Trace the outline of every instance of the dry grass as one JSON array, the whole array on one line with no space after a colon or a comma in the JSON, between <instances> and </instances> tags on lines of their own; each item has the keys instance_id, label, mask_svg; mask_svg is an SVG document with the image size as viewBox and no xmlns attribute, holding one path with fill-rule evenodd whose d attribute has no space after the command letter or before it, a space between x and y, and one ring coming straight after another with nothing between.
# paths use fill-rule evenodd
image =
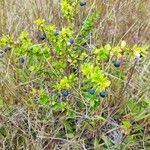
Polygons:
<instances>
[{"instance_id":1,"label":"dry grass","mask_svg":"<svg viewBox=\"0 0 150 150\"><path fill-rule=\"evenodd\" d=\"M6 108L1 108L0 115L0 130L2 134L0 136L0 148L10 150L24 149L29 150L39 149L44 150L58 150L60 149L65 150L78 149L89 150L95 149L90 144L91 138L92 140L96 137L103 139L103 141L98 150L100 150L102 145L106 144L106 149L117 150L116 145L109 146L106 139L106 132L109 132L115 128L120 127L120 123L113 120L114 114L120 113L121 119L132 119L132 114L128 114L128 113L122 104L118 103L119 95L116 95L117 91L117 86L123 82L127 83L129 81L124 81L110 74L106 74L116 82L116 85L109 91L111 94L111 105L107 102L94 114L89 114L88 118L84 117L82 110L80 110L74 123L70 122L76 125L76 135L79 135L71 139L66 137L67 131L64 127L65 116L61 113L54 114L51 109L47 110L43 108L38 108L28 99L33 99L32 94L28 94L33 87L32 78L27 82L22 85L18 82L14 63L10 64L12 58L10 54L6 64L6 74L0 74L0 96L8 102ZM79 13L75 22L77 29L91 11L92 7L100 12L100 16L95 24L96 32L95 36L92 40L92 45L103 45L106 43L112 43L115 45L119 43L123 38L130 44L141 44L150 42L150 0L87 0L87 6L84 8L80 8ZM59 0L0 0L0 6L1 10L0 19L0 35L4 34L8 34L16 38L22 30L28 30L34 41L37 41L37 29L34 23L35 19L40 18L45 19L47 23L53 23L60 29L65 26L65 22L63 22L60 10ZM135 66L135 73L126 89L123 99L119 99L119 103L124 100L125 104L127 100L131 99L135 100L137 104L146 99L150 99L149 90L150 92L150 63L149 58L143 58L141 62ZM139 141L135 141L135 143L129 143L133 149L130 150L149 150L146 148L149 139L145 139L150 132L149 125L150 118L148 117L136 122L133 136L136 136L136 131L140 130L142 135ZM101 120L97 122L93 126L87 123L85 126L84 121L104 113L108 114L105 121ZM116 124L108 131L103 131L102 129L106 122L111 125ZM121 111L117 108L117 104L122 109L123 107L124 113L121 117ZM122 149L127 146L124 142L119 149ZM132 132L128 133L124 132L123 139ZM131 69L134 64L130 63ZM141 147L136 147L140 143ZM74 97L69 98L73 101ZM137 126L141 123L141 127ZM126 147L124 150L128 150ZM114 90L116 86L116 91Z\"/></svg>"},{"instance_id":2,"label":"dry grass","mask_svg":"<svg viewBox=\"0 0 150 150\"><path fill-rule=\"evenodd\" d=\"M89 11L92 7L100 12L101 14L96 26L97 29L96 36L100 43L109 42L118 43L121 39L125 39L131 43L142 43L149 42L150 40L150 1L148 0L113 0L109 1L101 0L87 0L87 4L86 8L80 9L79 15L76 23L76 27L80 25L86 17ZM3 1L1 5L1 25L2 29L1 33L10 34L16 36L23 30L27 30L31 33L32 37L35 37L36 29L35 25L33 23L35 19L40 18L45 19L47 23L51 23L55 24L59 27L57 28L61 28L65 25L62 22L60 8L59 0L24 0L13 0L9 1Z\"/></svg>"}]
</instances>

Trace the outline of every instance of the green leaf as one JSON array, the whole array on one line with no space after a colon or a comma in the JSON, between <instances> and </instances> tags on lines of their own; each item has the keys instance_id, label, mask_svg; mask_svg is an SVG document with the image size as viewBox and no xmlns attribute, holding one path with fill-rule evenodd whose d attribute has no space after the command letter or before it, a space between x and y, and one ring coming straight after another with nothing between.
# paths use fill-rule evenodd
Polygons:
<instances>
[{"instance_id":1,"label":"green leaf","mask_svg":"<svg viewBox=\"0 0 150 150\"><path fill-rule=\"evenodd\" d=\"M41 95L39 98L39 102L40 104L45 106L48 105L49 101L49 96L47 95Z\"/></svg>"},{"instance_id":2,"label":"green leaf","mask_svg":"<svg viewBox=\"0 0 150 150\"><path fill-rule=\"evenodd\" d=\"M147 107L150 107L150 99L145 99L144 102L145 102Z\"/></svg>"},{"instance_id":3,"label":"green leaf","mask_svg":"<svg viewBox=\"0 0 150 150\"><path fill-rule=\"evenodd\" d=\"M121 41L121 47L122 49L126 47L126 41Z\"/></svg>"},{"instance_id":4,"label":"green leaf","mask_svg":"<svg viewBox=\"0 0 150 150\"><path fill-rule=\"evenodd\" d=\"M128 107L132 113L136 113L140 112L140 110L141 108L137 105L136 104L133 100L129 100L127 104Z\"/></svg>"},{"instance_id":5,"label":"green leaf","mask_svg":"<svg viewBox=\"0 0 150 150\"><path fill-rule=\"evenodd\" d=\"M111 49L111 45L109 44L107 44L107 46L106 44L104 48L108 51L112 50Z\"/></svg>"},{"instance_id":6,"label":"green leaf","mask_svg":"<svg viewBox=\"0 0 150 150\"><path fill-rule=\"evenodd\" d=\"M123 128L128 129L133 125L127 120L126 120L122 122L123 125L122 126Z\"/></svg>"},{"instance_id":7,"label":"green leaf","mask_svg":"<svg viewBox=\"0 0 150 150\"><path fill-rule=\"evenodd\" d=\"M69 111L68 109L67 113L67 117L70 118L74 119L76 117L76 113L73 111Z\"/></svg>"},{"instance_id":8,"label":"green leaf","mask_svg":"<svg viewBox=\"0 0 150 150\"><path fill-rule=\"evenodd\" d=\"M21 31L20 38L20 39L24 39L28 37L29 35L29 33L25 31L23 31L22 33Z\"/></svg>"},{"instance_id":9,"label":"green leaf","mask_svg":"<svg viewBox=\"0 0 150 150\"><path fill-rule=\"evenodd\" d=\"M99 142L97 138L95 136L94 145L94 150L98 150L99 146Z\"/></svg>"},{"instance_id":10,"label":"green leaf","mask_svg":"<svg viewBox=\"0 0 150 150\"><path fill-rule=\"evenodd\" d=\"M73 133L69 133L68 132L67 137L71 139L74 138L74 134Z\"/></svg>"},{"instance_id":11,"label":"green leaf","mask_svg":"<svg viewBox=\"0 0 150 150\"><path fill-rule=\"evenodd\" d=\"M4 105L4 102L0 97L0 107L1 109Z\"/></svg>"},{"instance_id":12,"label":"green leaf","mask_svg":"<svg viewBox=\"0 0 150 150\"><path fill-rule=\"evenodd\" d=\"M72 127L66 119L64 122L63 122L65 127L67 131L72 132Z\"/></svg>"},{"instance_id":13,"label":"green leaf","mask_svg":"<svg viewBox=\"0 0 150 150\"><path fill-rule=\"evenodd\" d=\"M54 109L52 110L59 111L64 111L65 109L65 105L66 107L65 103L62 102L58 102L54 104L52 108Z\"/></svg>"},{"instance_id":14,"label":"green leaf","mask_svg":"<svg viewBox=\"0 0 150 150\"><path fill-rule=\"evenodd\" d=\"M135 116L134 119L135 121L139 121L143 119L149 118L150 116L150 112L148 115L145 110L144 112L143 110L143 112Z\"/></svg>"},{"instance_id":15,"label":"green leaf","mask_svg":"<svg viewBox=\"0 0 150 150\"><path fill-rule=\"evenodd\" d=\"M2 134L3 137L6 137L7 133L6 127L5 129L2 125L2 127L0 127L0 138Z\"/></svg>"},{"instance_id":16,"label":"green leaf","mask_svg":"<svg viewBox=\"0 0 150 150\"><path fill-rule=\"evenodd\" d=\"M62 78L57 86L59 90L65 89L69 89L70 87L69 81L67 77L66 76Z\"/></svg>"},{"instance_id":17,"label":"green leaf","mask_svg":"<svg viewBox=\"0 0 150 150\"><path fill-rule=\"evenodd\" d=\"M92 65L94 64L89 63L85 63L85 64L81 66L81 70L83 74L85 77L84 81L86 79L93 84L93 87L97 87L97 90L101 91L107 89L105 88L109 87L111 82L109 81L107 77L105 77L103 71L97 66Z\"/></svg>"},{"instance_id":18,"label":"green leaf","mask_svg":"<svg viewBox=\"0 0 150 150\"><path fill-rule=\"evenodd\" d=\"M35 66L30 66L29 69L31 72L35 70Z\"/></svg>"},{"instance_id":19,"label":"green leaf","mask_svg":"<svg viewBox=\"0 0 150 150\"><path fill-rule=\"evenodd\" d=\"M109 48L105 49L106 48L102 48L95 50L95 53L97 53L97 60L108 60L109 56Z\"/></svg>"},{"instance_id":20,"label":"green leaf","mask_svg":"<svg viewBox=\"0 0 150 150\"><path fill-rule=\"evenodd\" d=\"M37 25L41 25L45 23L45 20L43 19L39 19L35 20L35 22Z\"/></svg>"}]
</instances>

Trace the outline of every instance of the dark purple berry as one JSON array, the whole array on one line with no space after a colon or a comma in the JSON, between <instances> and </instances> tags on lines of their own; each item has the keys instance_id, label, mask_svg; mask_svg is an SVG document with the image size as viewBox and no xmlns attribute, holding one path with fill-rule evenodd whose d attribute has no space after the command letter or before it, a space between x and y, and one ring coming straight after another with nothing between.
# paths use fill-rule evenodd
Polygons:
<instances>
[{"instance_id":1,"label":"dark purple berry","mask_svg":"<svg viewBox=\"0 0 150 150\"><path fill-rule=\"evenodd\" d=\"M121 63L119 60L117 60L113 62L115 67L120 67Z\"/></svg>"},{"instance_id":2,"label":"dark purple berry","mask_svg":"<svg viewBox=\"0 0 150 150\"><path fill-rule=\"evenodd\" d=\"M95 91L93 89L89 89L88 92L89 94L93 95Z\"/></svg>"},{"instance_id":3,"label":"dark purple berry","mask_svg":"<svg viewBox=\"0 0 150 150\"><path fill-rule=\"evenodd\" d=\"M21 56L19 59L20 64L24 64L26 59L25 56Z\"/></svg>"},{"instance_id":4,"label":"dark purple berry","mask_svg":"<svg viewBox=\"0 0 150 150\"><path fill-rule=\"evenodd\" d=\"M100 94L100 96L104 98L105 97L108 95L107 91L101 91Z\"/></svg>"},{"instance_id":5,"label":"dark purple berry","mask_svg":"<svg viewBox=\"0 0 150 150\"><path fill-rule=\"evenodd\" d=\"M80 6L85 6L86 4L86 2L84 1L80 1Z\"/></svg>"},{"instance_id":6,"label":"dark purple berry","mask_svg":"<svg viewBox=\"0 0 150 150\"><path fill-rule=\"evenodd\" d=\"M66 90L62 92L62 94L65 98L66 97L69 95L68 90L67 92Z\"/></svg>"},{"instance_id":7,"label":"dark purple berry","mask_svg":"<svg viewBox=\"0 0 150 150\"><path fill-rule=\"evenodd\" d=\"M0 57L1 59L4 55L6 53L2 50L0 50Z\"/></svg>"},{"instance_id":8,"label":"dark purple berry","mask_svg":"<svg viewBox=\"0 0 150 150\"><path fill-rule=\"evenodd\" d=\"M45 40L46 39L46 35L45 32L41 32L40 37L41 40Z\"/></svg>"},{"instance_id":9,"label":"dark purple berry","mask_svg":"<svg viewBox=\"0 0 150 150\"><path fill-rule=\"evenodd\" d=\"M54 36L58 36L59 34L58 30L57 32L56 30L54 33Z\"/></svg>"},{"instance_id":10,"label":"dark purple berry","mask_svg":"<svg viewBox=\"0 0 150 150\"><path fill-rule=\"evenodd\" d=\"M144 55L140 54L140 58L144 57L142 56Z\"/></svg>"},{"instance_id":11,"label":"dark purple berry","mask_svg":"<svg viewBox=\"0 0 150 150\"><path fill-rule=\"evenodd\" d=\"M74 39L72 38L71 37L68 41L68 45L72 45L74 43Z\"/></svg>"},{"instance_id":12,"label":"dark purple berry","mask_svg":"<svg viewBox=\"0 0 150 150\"><path fill-rule=\"evenodd\" d=\"M7 52L11 50L12 48L10 46L6 46L4 49L5 52Z\"/></svg>"}]
</instances>

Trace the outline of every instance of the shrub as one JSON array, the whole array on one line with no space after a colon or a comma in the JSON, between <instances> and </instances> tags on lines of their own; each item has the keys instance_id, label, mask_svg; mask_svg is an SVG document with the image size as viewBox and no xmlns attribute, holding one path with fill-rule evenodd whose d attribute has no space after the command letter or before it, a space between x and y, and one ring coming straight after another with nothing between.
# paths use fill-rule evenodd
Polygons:
<instances>
[{"instance_id":1,"label":"shrub","mask_svg":"<svg viewBox=\"0 0 150 150\"><path fill-rule=\"evenodd\" d=\"M96 11L92 10L92 12L86 19L77 33L74 23L80 2L78 1L72 2L68 0L64 0L61 4L61 10L67 25L63 29L58 29L54 24L46 24L44 20L40 19L35 21L40 34L38 43L33 42L28 32L24 31L20 34L19 38L15 39L9 36L3 36L0 40L0 46L4 51L8 45L12 49L1 56L1 68L3 68L1 72L1 97L0 97L2 112L2 119L3 123L0 129L4 148L9 149L11 145L14 150L18 147L24 147L24 149L34 149L41 148L58 149L58 145L63 149L71 148L80 149L83 147L95 149L119 149L124 146L128 149L148 147L149 132L148 125L150 104L148 95L149 87L148 83L143 85L144 90L136 89L136 83L140 78L139 73L149 54L149 45L138 45L130 46L123 40L115 46L110 43L97 47L90 43L92 34L95 30L94 23L99 15ZM4 127L4 122L8 123Z\"/></svg>"}]
</instances>

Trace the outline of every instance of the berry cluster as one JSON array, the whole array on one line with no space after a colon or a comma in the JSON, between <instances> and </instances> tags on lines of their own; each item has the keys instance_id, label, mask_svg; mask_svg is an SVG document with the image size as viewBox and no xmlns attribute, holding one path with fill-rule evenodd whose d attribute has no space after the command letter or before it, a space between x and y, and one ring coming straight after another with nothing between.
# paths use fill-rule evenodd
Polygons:
<instances>
[{"instance_id":1,"label":"berry cluster","mask_svg":"<svg viewBox=\"0 0 150 150\"><path fill-rule=\"evenodd\" d=\"M102 91L98 94L103 98L106 97L108 95L107 91ZM92 89L89 89L88 92L88 93L92 95L96 92Z\"/></svg>"}]
</instances>

